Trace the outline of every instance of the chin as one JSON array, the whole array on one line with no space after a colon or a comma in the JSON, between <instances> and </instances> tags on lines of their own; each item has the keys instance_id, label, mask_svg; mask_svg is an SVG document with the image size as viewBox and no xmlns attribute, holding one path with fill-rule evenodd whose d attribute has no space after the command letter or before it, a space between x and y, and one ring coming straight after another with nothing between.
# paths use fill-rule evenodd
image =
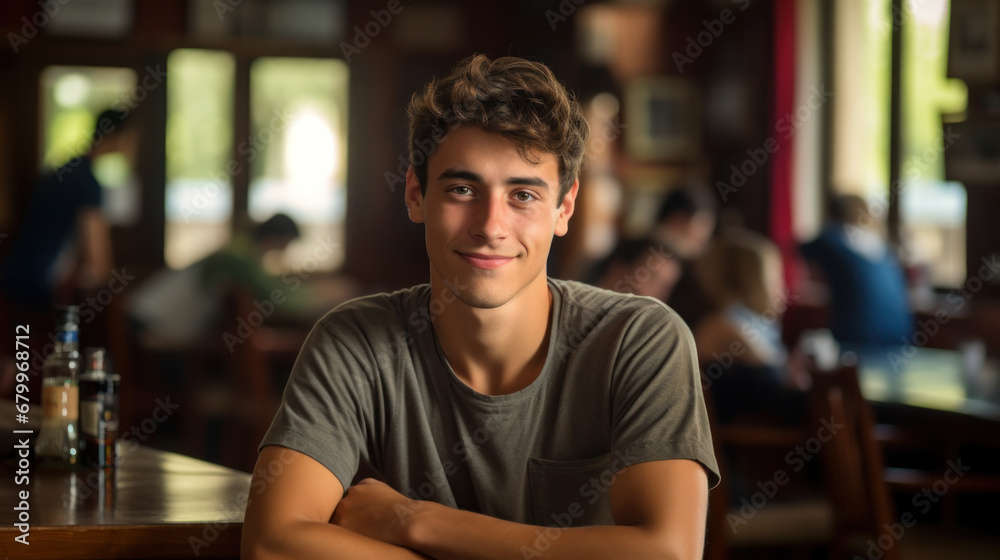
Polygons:
<instances>
[{"instance_id":1,"label":"chin","mask_svg":"<svg viewBox=\"0 0 1000 560\"><path fill-rule=\"evenodd\" d=\"M481 309L494 309L502 306L511 300L515 294L506 289L502 288L498 289L486 286L475 285L479 283L470 283L467 289L463 290L457 294L457 299L469 307Z\"/></svg>"}]
</instances>

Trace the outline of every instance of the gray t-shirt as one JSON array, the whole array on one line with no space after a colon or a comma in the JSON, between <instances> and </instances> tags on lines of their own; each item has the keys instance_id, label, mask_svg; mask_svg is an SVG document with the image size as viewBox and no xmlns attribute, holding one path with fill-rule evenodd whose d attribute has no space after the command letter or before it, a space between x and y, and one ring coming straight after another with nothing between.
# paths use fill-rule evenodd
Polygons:
<instances>
[{"instance_id":1,"label":"gray t-shirt","mask_svg":"<svg viewBox=\"0 0 1000 560\"><path fill-rule=\"evenodd\" d=\"M686 325L665 304L651 298L619 294L575 282L549 279L553 316L547 358L539 377L523 390L495 397L475 392L454 374L437 340L431 317L451 301L451 293L432 296L429 285L352 300L331 311L314 327L295 364L279 410L261 445L280 445L304 453L328 468L347 489L363 466L376 472L387 484L406 495L517 522L541 525L577 526L613 523L607 489L613 473L636 462L669 459L695 459L707 469L710 487L718 482L718 471L705 410L693 339Z\"/></svg>"}]
</instances>

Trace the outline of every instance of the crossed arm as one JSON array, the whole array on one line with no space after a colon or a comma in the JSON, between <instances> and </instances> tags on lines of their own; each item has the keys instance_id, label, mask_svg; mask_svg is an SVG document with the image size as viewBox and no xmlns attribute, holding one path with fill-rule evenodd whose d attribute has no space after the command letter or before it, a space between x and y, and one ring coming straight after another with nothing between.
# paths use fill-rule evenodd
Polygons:
<instances>
[{"instance_id":1,"label":"crossed arm","mask_svg":"<svg viewBox=\"0 0 1000 560\"><path fill-rule=\"evenodd\" d=\"M339 558L360 559L508 559L535 558L580 560L610 558L701 559L703 546L708 490L706 473L700 464L690 460L651 461L633 465L617 474L609 492L615 526L550 529L505 521L428 502L410 500L383 483L367 478L344 494L342 484L328 469L304 454L271 445L262 450L255 469L243 530L241 557L255 560Z\"/></svg>"}]
</instances>

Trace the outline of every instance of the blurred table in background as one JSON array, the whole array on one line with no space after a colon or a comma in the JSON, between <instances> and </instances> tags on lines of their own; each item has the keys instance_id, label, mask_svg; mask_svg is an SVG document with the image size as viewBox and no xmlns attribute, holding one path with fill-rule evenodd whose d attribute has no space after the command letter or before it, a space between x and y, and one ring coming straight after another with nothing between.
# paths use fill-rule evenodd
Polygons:
<instances>
[{"instance_id":1,"label":"blurred table in background","mask_svg":"<svg viewBox=\"0 0 1000 560\"><path fill-rule=\"evenodd\" d=\"M95 467L73 471L43 470L33 465L28 486L14 484L16 465L11 458L4 459L1 470L4 481L0 486L0 556L30 559L98 559L239 558L239 545L246 500L250 486L250 475L233 469L127 442L120 442L119 447L123 452L118 468L109 476ZM18 522L15 508L20 502L18 491L30 491L28 503L30 517L29 546L14 541L21 532L13 525Z\"/></svg>"},{"instance_id":2,"label":"blurred table in background","mask_svg":"<svg viewBox=\"0 0 1000 560\"><path fill-rule=\"evenodd\" d=\"M1000 422L1000 365L995 360L987 359L973 346L967 352L924 348L910 346L887 349L861 349L856 352L859 359L861 388L866 399L875 403L907 406L965 415L986 420Z\"/></svg>"}]
</instances>

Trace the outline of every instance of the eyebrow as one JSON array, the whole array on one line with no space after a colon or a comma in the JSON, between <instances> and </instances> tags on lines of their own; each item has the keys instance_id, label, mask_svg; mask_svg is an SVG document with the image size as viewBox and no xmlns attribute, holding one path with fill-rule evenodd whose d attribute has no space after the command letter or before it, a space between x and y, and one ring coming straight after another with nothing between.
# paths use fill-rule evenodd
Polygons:
<instances>
[{"instance_id":1,"label":"eyebrow","mask_svg":"<svg viewBox=\"0 0 1000 560\"><path fill-rule=\"evenodd\" d=\"M454 168L449 168L440 174L438 180L449 179L459 179L479 183L485 183L483 177L477 173L466 170ZM519 185L532 186L549 189L549 185L546 181L539 177L535 176L527 177L510 177L506 179L505 183L509 185Z\"/></svg>"}]
</instances>

